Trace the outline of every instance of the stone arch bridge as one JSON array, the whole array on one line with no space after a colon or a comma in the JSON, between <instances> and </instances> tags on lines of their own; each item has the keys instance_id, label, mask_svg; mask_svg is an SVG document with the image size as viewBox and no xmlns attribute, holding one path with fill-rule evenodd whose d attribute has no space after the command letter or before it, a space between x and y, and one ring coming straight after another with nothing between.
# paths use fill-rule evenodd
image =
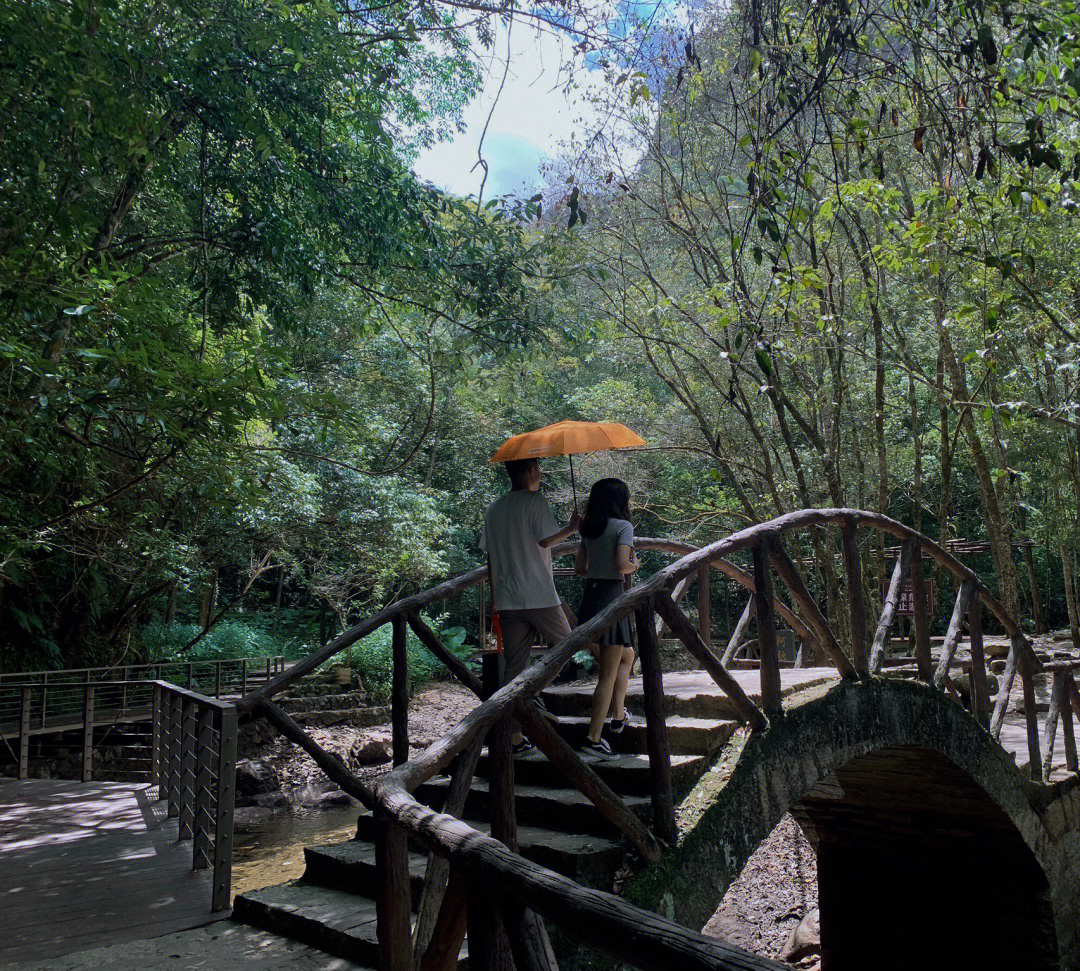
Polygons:
<instances>
[{"instance_id":1,"label":"stone arch bridge","mask_svg":"<svg viewBox=\"0 0 1080 971\"><path fill-rule=\"evenodd\" d=\"M982 581L944 549L895 520L859 509L805 510L743 530L701 549L647 541L679 556L551 649L512 683L494 692L438 640L419 612L484 582L479 569L391 605L253 692L238 704L306 749L332 779L370 808L349 846L310 850L304 881L239 897L236 914L391 971L457 967L465 941L470 968L535 971L585 965L588 953L645 969L781 967L698 932L750 855L787 811L795 815L818 849L823 969L874 967L1080 968L1080 807L1073 717L1080 713L1072 661L1042 657ZM317 745L273 700L274 694L384 623L393 627L395 769L370 785ZM549 686L567 660L603 628L622 616L635 617L642 673L632 699L646 715L616 762L588 764L572 746L582 730L581 689ZM483 700L441 740L409 758L406 641L409 629ZM747 611L757 621L759 662L749 669L732 661L738 642L714 653L705 624L692 622L677 602L693 579L707 592L711 570L720 570L751 591ZM889 637L905 581L920 590L927 560L955 580L958 595L940 645L931 641L929 606L916 597L913 657L892 656ZM811 532L837 530L845 611L831 617L813 596L800 551ZM877 534L893 537L900 545L879 619L870 626L861 562ZM778 615L828 663L809 669L782 667L777 647ZM984 623L1000 631L1010 647L995 702L984 658ZM660 628L670 629L700 668L694 675L664 671ZM520 719L544 757L514 761L509 748L509 718ZM1044 679L1053 683L1047 717L1039 722L1036 688ZM611 871L633 856L621 894L611 893ZM1058 733L1064 744L1064 767L1053 758ZM542 691L554 723L535 705ZM747 571L730 561L739 554L750 559Z\"/></svg>"}]
</instances>

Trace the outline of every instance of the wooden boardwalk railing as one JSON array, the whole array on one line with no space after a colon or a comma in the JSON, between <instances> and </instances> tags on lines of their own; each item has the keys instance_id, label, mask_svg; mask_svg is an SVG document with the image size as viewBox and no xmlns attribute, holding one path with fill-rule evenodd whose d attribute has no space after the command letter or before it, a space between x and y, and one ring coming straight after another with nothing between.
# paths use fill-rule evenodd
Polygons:
<instances>
[{"instance_id":1,"label":"wooden boardwalk railing","mask_svg":"<svg viewBox=\"0 0 1080 971\"><path fill-rule=\"evenodd\" d=\"M999 733L1017 670L1021 676L1032 776L1042 778L1034 687L1035 674L1054 670L1054 698L1046 728L1048 753L1061 721L1070 771L1076 762L1070 706L1080 713L1072 665L1043 666L1017 623L975 574L939 545L885 515L843 508L800 511L744 529L701 549L665 540L637 540L638 549L666 550L681 556L572 632L512 682L492 694L440 740L409 761L406 712L406 624L470 688L483 696L479 681L452 656L419 617L421 610L483 583L486 571L478 569L388 606L239 701L239 709L263 713L281 732L308 751L333 780L374 810L378 826L377 869L379 874L378 929L383 971L432 971L453 966L466 930L470 939L470 967L485 969L555 969L544 919L555 922L572 940L641 968L759 968L780 966L702 936L608 894L583 888L517 855L512 762L509 751L509 720L519 718L539 749L647 859L656 859L674 832L674 809L658 629L664 622L715 681L753 732L783 717L776 638L777 615L792 625L806 642L812 639L845 680L871 679L881 674L903 584L909 577L920 591L923 560L933 560L957 581L958 594L936 670L930 652L928 606L916 597L915 648L918 675L930 688L963 699L951 676L965 615L971 632L973 667L969 707L976 721ZM631 616L636 620L643 678L648 749L652 779L652 829L646 827L540 716L533 701L570 658L616 621ZM271 700L275 694L335 654L389 622L394 628L394 747L396 768L371 786L352 775L338 758L323 750ZM791 534L821 528L839 529L847 581L849 635L843 645L784 543ZM870 644L859 554L858 529L869 529L897 537L902 549ZM751 591L751 599L722 658L715 654L700 616L707 614L709 568L720 570ZM491 836L483 835L457 819L483 743L490 749ZM1004 680L992 715L983 676L982 611L987 609L1011 640ZM724 665L746 629L751 612L758 619L760 706L744 693ZM407 843L418 842L431 852L415 932L411 920ZM419 803L411 794L438 772L453 771L444 814ZM676 601L696 577L703 599L697 626L685 615ZM787 589L798 615L773 594L773 573ZM752 575L727 559L744 551L751 556ZM577 544L565 544L554 552L569 553Z\"/></svg>"},{"instance_id":2,"label":"wooden boardwalk railing","mask_svg":"<svg viewBox=\"0 0 1080 971\"><path fill-rule=\"evenodd\" d=\"M153 684L153 729L151 782L158 786L159 797L168 801L168 816L178 818L179 840L192 840L193 870L213 868L212 910L219 911L230 908L231 870L237 741L237 712L235 706L162 681Z\"/></svg>"},{"instance_id":3,"label":"wooden boardwalk railing","mask_svg":"<svg viewBox=\"0 0 1080 971\"><path fill-rule=\"evenodd\" d=\"M153 682L162 680L217 699L244 696L287 669L283 656L263 657L24 672L0 674L0 745L6 745L16 757L18 779L27 778L30 738L82 731L84 738L83 781L90 780L94 728L151 721L153 710Z\"/></svg>"}]
</instances>

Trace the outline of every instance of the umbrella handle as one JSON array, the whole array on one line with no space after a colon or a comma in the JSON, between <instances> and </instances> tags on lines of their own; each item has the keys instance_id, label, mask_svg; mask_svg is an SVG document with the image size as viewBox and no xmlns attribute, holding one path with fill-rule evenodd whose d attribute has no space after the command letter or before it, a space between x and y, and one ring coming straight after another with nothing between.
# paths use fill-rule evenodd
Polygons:
<instances>
[{"instance_id":1,"label":"umbrella handle","mask_svg":"<svg viewBox=\"0 0 1080 971\"><path fill-rule=\"evenodd\" d=\"M573 456L569 455L570 470L572 483L573 497L573 510L576 514L578 510L576 492L576 486L573 462Z\"/></svg>"}]
</instances>

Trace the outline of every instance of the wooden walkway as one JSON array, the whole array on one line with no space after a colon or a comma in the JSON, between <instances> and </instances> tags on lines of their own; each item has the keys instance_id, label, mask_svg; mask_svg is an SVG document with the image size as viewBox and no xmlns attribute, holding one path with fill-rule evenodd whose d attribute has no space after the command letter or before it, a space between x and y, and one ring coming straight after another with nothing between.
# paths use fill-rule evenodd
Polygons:
<instances>
[{"instance_id":1,"label":"wooden walkway","mask_svg":"<svg viewBox=\"0 0 1080 971\"><path fill-rule=\"evenodd\" d=\"M167 819L165 803L156 801L156 789L146 784L46 780L0 781L0 965L43 959L93 947L155 937L228 917L228 912L211 913L211 871L192 871L190 843L177 842L177 819Z\"/></svg>"}]
</instances>

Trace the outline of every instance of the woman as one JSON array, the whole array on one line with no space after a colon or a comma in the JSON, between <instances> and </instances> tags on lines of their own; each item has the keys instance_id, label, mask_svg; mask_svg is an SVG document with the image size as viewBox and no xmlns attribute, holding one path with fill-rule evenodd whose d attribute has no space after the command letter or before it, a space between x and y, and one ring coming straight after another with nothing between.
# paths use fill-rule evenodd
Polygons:
<instances>
[{"instance_id":1,"label":"woman","mask_svg":"<svg viewBox=\"0 0 1080 971\"><path fill-rule=\"evenodd\" d=\"M583 540L576 559L575 572L585 578L577 620L581 624L598 614L623 592L625 578L640 567L633 549L633 530L629 510L629 491L625 482L615 477L598 480L592 487L579 530ZM602 759L611 759L616 756L601 733L610 708L612 714L611 733L619 734L629 721L624 705L628 679L634 659L628 619L623 618L602 632L589 648L599 662L599 678L593 697L590 726L581 752Z\"/></svg>"}]
</instances>

